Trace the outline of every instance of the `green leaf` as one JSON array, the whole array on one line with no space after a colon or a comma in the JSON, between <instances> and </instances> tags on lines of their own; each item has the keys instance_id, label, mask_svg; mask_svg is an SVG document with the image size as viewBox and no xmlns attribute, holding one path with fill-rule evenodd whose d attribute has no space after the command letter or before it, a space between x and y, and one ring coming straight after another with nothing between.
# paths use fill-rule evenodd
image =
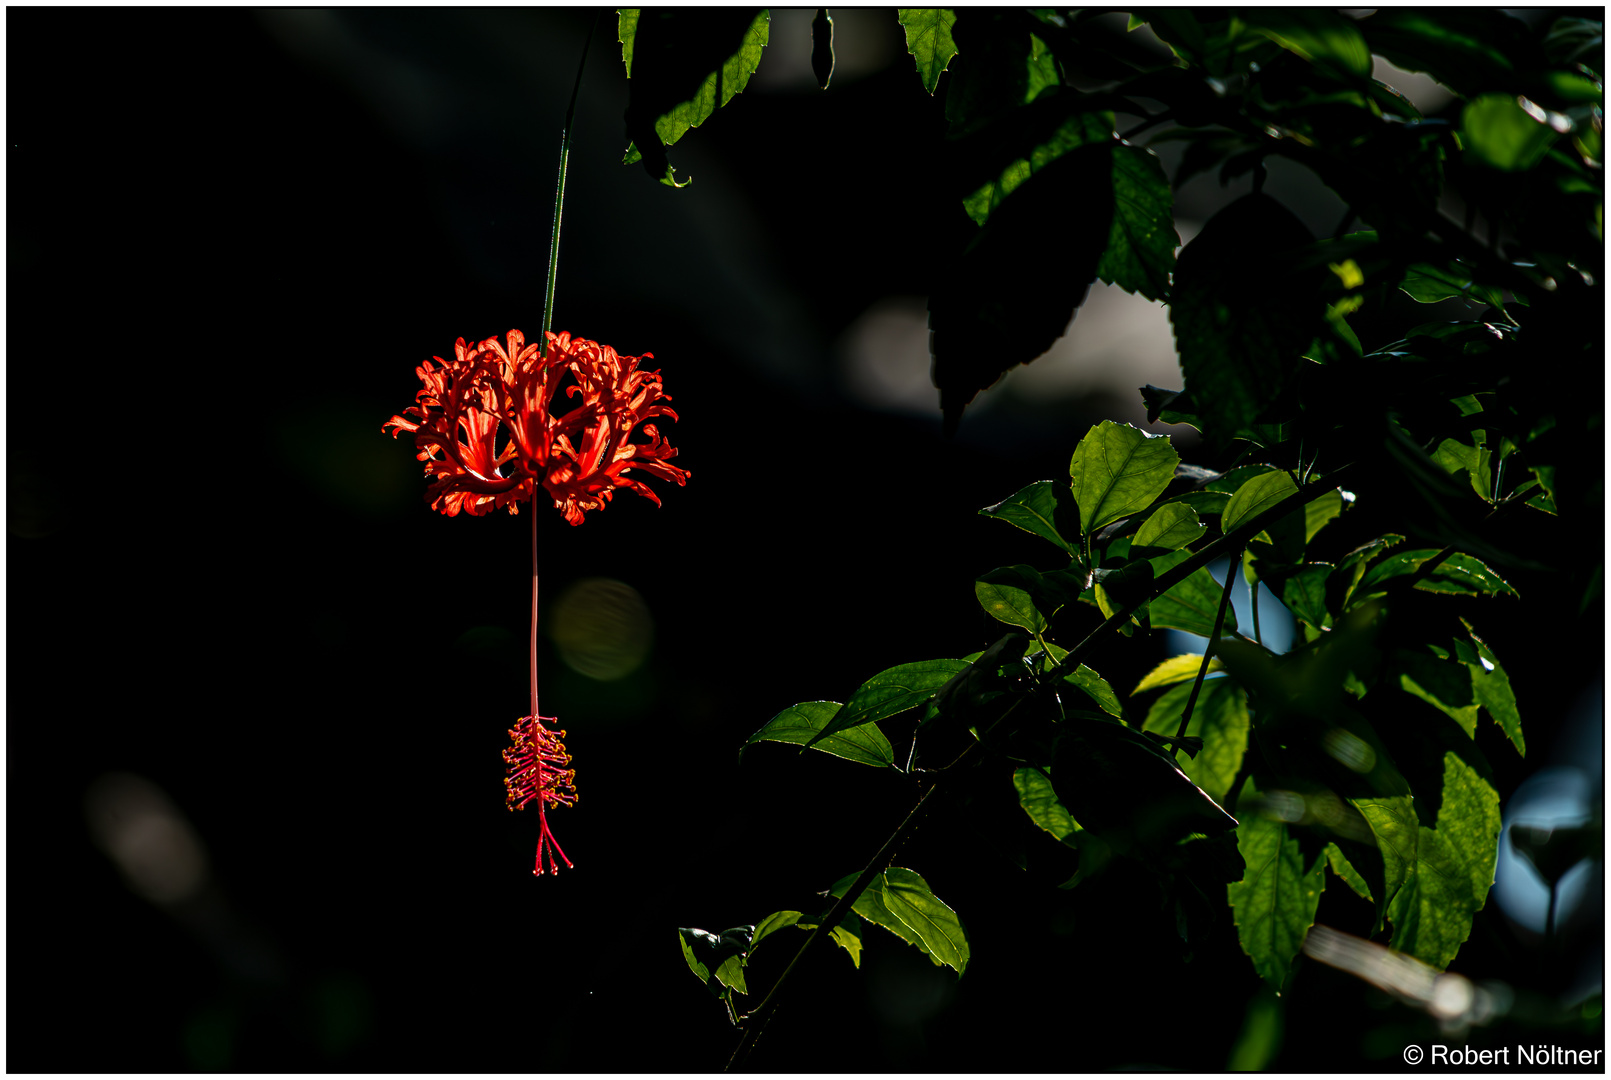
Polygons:
<instances>
[{"instance_id":1,"label":"green leaf","mask_svg":"<svg viewBox=\"0 0 1611 1080\"><path fill-rule=\"evenodd\" d=\"M1324 849L1327 860L1333 872L1359 897L1368 901L1374 902L1367 883L1335 843L1328 843Z\"/></svg>"},{"instance_id":2,"label":"green leaf","mask_svg":"<svg viewBox=\"0 0 1611 1080\"><path fill-rule=\"evenodd\" d=\"M956 19L956 13L950 9L898 9L898 21L905 31L907 51L914 59L925 90L931 95L935 92L940 76L945 70L951 58L958 53L951 31Z\"/></svg>"},{"instance_id":3,"label":"green leaf","mask_svg":"<svg viewBox=\"0 0 1611 1080\"><path fill-rule=\"evenodd\" d=\"M844 708L838 703L827 700L798 703L782 711L746 740L745 747L764 741L771 741L808 746L853 762L880 767L893 766L893 752L890 744L875 724L864 721L862 725L842 729L833 734L821 737L821 733Z\"/></svg>"},{"instance_id":4,"label":"green leaf","mask_svg":"<svg viewBox=\"0 0 1611 1080\"><path fill-rule=\"evenodd\" d=\"M1456 721L1469 737L1475 738L1478 708L1474 692L1472 674L1465 664L1444 660L1414 650L1397 650L1393 655L1394 665L1398 672L1398 681L1404 691L1426 702Z\"/></svg>"},{"instance_id":5,"label":"green leaf","mask_svg":"<svg viewBox=\"0 0 1611 1080\"><path fill-rule=\"evenodd\" d=\"M1092 428L1078 445L1070 464L1071 488L1080 511L1082 532L1089 535L1110 523L1146 508L1166 489L1180 460L1166 436L1151 436L1127 424L1104 421Z\"/></svg>"},{"instance_id":6,"label":"green leaf","mask_svg":"<svg viewBox=\"0 0 1611 1080\"><path fill-rule=\"evenodd\" d=\"M801 912L790 910L782 910L770 914L757 925L751 940L749 955L753 956L756 947L768 936L774 932L797 924L803 916Z\"/></svg>"},{"instance_id":7,"label":"green leaf","mask_svg":"<svg viewBox=\"0 0 1611 1080\"><path fill-rule=\"evenodd\" d=\"M1488 93L1473 99L1464 108L1461 120L1461 135L1468 157L1499 170L1518 171L1529 169L1542 160L1565 127L1558 129L1544 120L1561 114L1552 114L1529 102L1536 115L1520 104L1527 99L1506 93Z\"/></svg>"},{"instance_id":8,"label":"green leaf","mask_svg":"<svg viewBox=\"0 0 1611 1080\"><path fill-rule=\"evenodd\" d=\"M1402 888L1393 897L1387 911L1394 928L1389 947L1410 954L1440 970L1446 968L1470 934L1474 913L1482 909L1494 877L1501 820L1497 791L1452 751L1445 754L1442 800L1434 829L1420 826L1416 862Z\"/></svg>"},{"instance_id":9,"label":"green leaf","mask_svg":"<svg viewBox=\"0 0 1611 1080\"><path fill-rule=\"evenodd\" d=\"M1041 768L1025 766L1014 771L1013 781L1021 806L1035 824L1060 841L1080 830L1080 826L1057 798L1049 777Z\"/></svg>"},{"instance_id":10,"label":"green leaf","mask_svg":"<svg viewBox=\"0 0 1611 1080\"><path fill-rule=\"evenodd\" d=\"M716 980L731 990L735 990L741 993L748 993L743 974L744 957L740 955L733 955L722 961L714 973Z\"/></svg>"},{"instance_id":11,"label":"green leaf","mask_svg":"<svg viewBox=\"0 0 1611 1080\"><path fill-rule=\"evenodd\" d=\"M932 958L953 968L960 977L964 972L970 956L970 949L965 932L954 910L937 898L921 876L905 868L891 867L883 872L883 895L887 909L915 932Z\"/></svg>"},{"instance_id":12,"label":"green leaf","mask_svg":"<svg viewBox=\"0 0 1611 1080\"><path fill-rule=\"evenodd\" d=\"M1466 97L1483 89L1510 82L1514 66L1505 53L1506 45L1528 35L1526 25L1497 11L1477 8L1382 8L1360 24L1373 51L1404 71L1426 74Z\"/></svg>"},{"instance_id":13,"label":"green leaf","mask_svg":"<svg viewBox=\"0 0 1611 1080\"><path fill-rule=\"evenodd\" d=\"M1252 959L1255 970L1279 992L1287 981L1293 962L1314 919L1323 885L1324 858L1316 858L1307 871L1296 839L1292 838L1283 822L1252 813L1243 813L1237 829L1237 846L1247 866L1242 880L1226 887L1242 950ZM1251 779L1244 785L1242 799L1257 794Z\"/></svg>"},{"instance_id":14,"label":"green leaf","mask_svg":"<svg viewBox=\"0 0 1611 1080\"><path fill-rule=\"evenodd\" d=\"M618 41L622 47L622 58L627 78L631 78L634 42L639 18L640 9L618 9Z\"/></svg>"},{"instance_id":15,"label":"green leaf","mask_svg":"<svg viewBox=\"0 0 1611 1080\"><path fill-rule=\"evenodd\" d=\"M1116 694L1110 684L1099 673L1081 663L1075 670L1063 676L1063 682L1079 689L1103 711L1115 717L1122 717L1122 710ZM1068 651L1049 641L1046 645L1052 665L1061 664Z\"/></svg>"},{"instance_id":16,"label":"green leaf","mask_svg":"<svg viewBox=\"0 0 1611 1080\"><path fill-rule=\"evenodd\" d=\"M1206 567L1198 570L1149 603L1148 611L1151 624L1154 629L1172 628L1203 637L1212 637L1224 585L1216 581ZM1230 635L1236 631L1237 624L1234 606L1227 606L1221 635ZM1162 573L1154 562L1155 571ZM1235 573L1234 567L1227 572Z\"/></svg>"},{"instance_id":17,"label":"green leaf","mask_svg":"<svg viewBox=\"0 0 1611 1080\"><path fill-rule=\"evenodd\" d=\"M1096 271L1101 279L1124 290L1156 301L1168 299L1170 278L1180 240L1174 226L1172 192L1158 157L1148 149L1123 143L1113 150L1114 217L1109 242Z\"/></svg>"},{"instance_id":18,"label":"green leaf","mask_svg":"<svg viewBox=\"0 0 1611 1080\"><path fill-rule=\"evenodd\" d=\"M849 954L855 968L859 968L859 961L862 948L861 920L853 913L849 913L830 932L831 938Z\"/></svg>"},{"instance_id":19,"label":"green leaf","mask_svg":"<svg viewBox=\"0 0 1611 1080\"><path fill-rule=\"evenodd\" d=\"M1185 734L1200 736L1204 744L1196 756L1179 765L1185 775L1216 801L1223 802L1239 770L1248 745L1250 722L1246 690L1233 679L1218 676L1204 681ZM1192 687L1191 682L1182 682L1159 696L1149 711L1143 729L1170 736L1176 732Z\"/></svg>"},{"instance_id":20,"label":"green leaf","mask_svg":"<svg viewBox=\"0 0 1611 1080\"><path fill-rule=\"evenodd\" d=\"M1454 552L1427 575L1416 581L1414 588L1427 592L1471 596L1520 595L1504 579L1480 560L1460 552ZM1370 596L1384 594L1386 584L1396 578L1415 573L1426 562L1438 554L1437 549L1411 549L1386 556L1370 567L1353 591L1349 599L1349 607L1356 606Z\"/></svg>"},{"instance_id":21,"label":"green leaf","mask_svg":"<svg viewBox=\"0 0 1611 1080\"><path fill-rule=\"evenodd\" d=\"M899 867L891 867L873 880L857 899L851 909L860 917L883 927L919 949L937 965L948 964L961 974L968 960L969 950L960 922L953 911L936 897L919 875ZM836 898L844 896L858 875L852 874L835 883L829 893Z\"/></svg>"},{"instance_id":22,"label":"green leaf","mask_svg":"<svg viewBox=\"0 0 1611 1080\"><path fill-rule=\"evenodd\" d=\"M1478 701L1501 727L1519 754L1525 756L1526 746L1516 701L1507 673L1492 650L1476 634L1470 623L1461 619L1478 655L1476 662L1466 664L1472 674L1474 691Z\"/></svg>"},{"instance_id":23,"label":"green leaf","mask_svg":"<svg viewBox=\"0 0 1611 1080\"><path fill-rule=\"evenodd\" d=\"M1494 502L1491 467L1492 451L1482 444L1485 436L1481 428L1471 433L1477 437L1479 445L1472 446L1451 438L1442 440L1436 449L1430 455L1433 461L1444 468L1453 476L1463 471L1467 472L1470 485L1477 495L1490 503Z\"/></svg>"},{"instance_id":24,"label":"green leaf","mask_svg":"<svg viewBox=\"0 0 1611 1080\"><path fill-rule=\"evenodd\" d=\"M1255 476L1239 487L1232 495L1221 517L1221 529L1228 534L1244 521L1256 516L1297 493L1297 487L1290 475L1281 471L1272 471Z\"/></svg>"},{"instance_id":25,"label":"green leaf","mask_svg":"<svg viewBox=\"0 0 1611 1080\"><path fill-rule=\"evenodd\" d=\"M1318 631L1327 628L1332 622L1326 601L1326 584L1333 567L1324 563L1311 563L1300 567L1285 578L1281 584L1280 597L1283 603L1294 616Z\"/></svg>"},{"instance_id":26,"label":"green leaf","mask_svg":"<svg viewBox=\"0 0 1611 1080\"><path fill-rule=\"evenodd\" d=\"M1067 486L1053 481L1039 481L1029 485L1002 502L980 510L979 514L1008 522L1023 530L1048 540L1070 554L1077 554L1077 544L1065 538L1064 530L1077 537L1079 528L1078 509Z\"/></svg>"},{"instance_id":27,"label":"green leaf","mask_svg":"<svg viewBox=\"0 0 1611 1080\"><path fill-rule=\"evenodd\" d=\"M1038 572L1027 566L1019 565L995 569L974 582L976 596L984 610L994 618L1006 624L1021 627L1035 633L1045 632L1048 625L1048 615L1044 614L1037 605L1037 598L1043 594L1045 587ZM1055 606L1050 613L1055 614Z\"/></svg>"},{"instance_id":28,"label":"green leaf","mask_svg":"<svg viewBox=\"0 0 1611 1080\"><path fill-rule=\"evenodd\" d=\"M1141 524L1132 541L1132 551L1143 548L1155 548L1170 550L1182 549L1202 537L1207 528L1200 520L1196 511L1185 503L1169 502L1162 505Z\"/></svg>"},{"instance_id":29,"label":"green leaf","mask_svg":"<svg viewBox=\"0 0 1611 1080\"><path fill-rule=\"evenodd\" d=\"M1456 261L1440 266L1423 262L1411 265L1399 287L1405 293L1420 303L1432 303L1451 298L1472 299L1503 310L1503 297L1501 290L1488 286L1478 285L1469 270Z\"/></svg>"},{"instance_id":30,"label":"green leaf","mask_svg":"<svg viewBox=\"0 0 1611 1080\"><path fill-rule=\"evenodd\" d=\"M1384 882L1384 896L1378 899L1379 911L1382 904L1390 901L1414 870L1419 840L1418 824L1411 797L1407 795L1381 795L1346 799L1363 817L1370 829L1383 862Z\"/></svg>"},{"instance_id":31,"label":"green leaf","mask_svg":"<svg viewBox=\"0 0 1611 1080\"><path fill-rule=\"evenodd\" d=\"M1371 77L1373 65L1369 46L1355 21L1330 8L1255 8L1244 12L1241 17L1252 25L1255 30L1336 77L1364 80Z\"/></svg>"},{"instance_id":32,"label":"green leaf","mask_svg":"<svg viewBox=\"0 0 1611 1080\"><path fill-rule=\"evenodd\" d=\"M622 163L641 161L649 175L673 187L687 186L677 182L665 152L691 128L700 126L718 109L743 90L759 62L769 35L769 13L764 9L752 15L753 9L657 9L639 9L631 24L630 51L623 39L623 60L629 59L637 74L629 80L630 97L625 118L629 146Z\"/></svg>"},{"instance_id":33,"label":"green leaf","mask_svg":"<svg viewBox=\"0 0 1611 1080\"><path fill-rule=\"evenodd\" d=\"M709 981L710 977L709 969L696 958L691 944L698 934L708 940L707 944L714 949L717 938L703 930L687 928L679 928L678 932L680 945L686 962L690 970L703 985Z\"/></svg>"},{"instance_id":34,"label":"green leaf","mask_svg":"<svg viewBox=\"0 0 1611 1080\"><path fill-rule=\"evenodd\" d=\"M965 661L938 659L904 664L886 670L866 681L843 707L805 746L810 747L834 734L893 716L922 704L955 675L969 666Z\"/></svg>"},{"instance_id":35,"label":"green leaf","mask_svg":"<svg viewBox=\"0 0 1611 1080\"><path fill-rule=\"evenodd\" d=\"M1196 678L1202 667L1202 654L1183 654L1170 658L1157 665L1141 681L1132 692L1132 696L1146 691ZM1218 657L1210 658L1209 669L1210 674L1224 669Z\"/></svg>"},{"instance_id":36,"label":"green leaf","mask_svg":"<svg viewBox=\"0 0 1611 1080\"><path fill-rule=\"evenodd\" d=\"M985 225L992 214L1012 192L1042 168L1080 146L1112 141L1112 113L1079 113L1064 121L1048 140L1035 146L1028 157L1013 161L997 175L962 200L964 209L979 226Z\"/></svg>"},{"instance_id":37,"label":"green leaf","mask_svg":"<svg viewBox=\"0 0 1611 1080\"><path fill-rule=\"evenodd\" d=\"M1178 256L1172 289L1170 313L1183 372L1206 438L1220 444L1259 421L1260 415L1280 397L1290 373L1297 370L1293 360L1312 342L1326 320L1325 279L1333 276L1324 264L1310 268L1301 264L1303 250L1313 239L1305 226L1286 208L1268 196L1256 193L1240 199L1217 212Z\"/></svg>"}]
</instances>

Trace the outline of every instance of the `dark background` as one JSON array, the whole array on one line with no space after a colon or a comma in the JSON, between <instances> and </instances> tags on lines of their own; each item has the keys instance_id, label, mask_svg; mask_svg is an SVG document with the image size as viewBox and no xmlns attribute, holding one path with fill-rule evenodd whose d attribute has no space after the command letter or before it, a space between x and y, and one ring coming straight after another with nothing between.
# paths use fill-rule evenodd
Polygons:
<instances>
[{"instance_id":1,"label":"dark background","mask_svg":"<svg viewBox=\"0 0 1611 1080\"><path fill-rule=\"evenodd\" d=\"M414 398L416 364L467 339L538 329L559 128L590 14L556 10L250 11L9 9L8 1068L19 1071L711 1071L737 1042L718 1004L687 974L673 931L756 922L773 909L815 910L817 892L864 863L913 796L907 780L769 744L737 762L741 741L791 702L848 696L863 678L902 661L968 654L998 636L971 596L972 578L998 564L1054 562L1042 543L975 514L1034 480L1060 476L1086 427L1120 408L1110 396L990 391L949 441L932 412L874 407L846 375L847 333L879 302L925 295L962 211L925 179L940 167L941 101L922 94L892 13L839 15L842 71L826 94L800 81L802 21L780 14L756 83L670 153L693 187L676 192L619 163L626 89L610 15L592 42L575 130L554 327L655 357L683 419L668 431L692 477L684 490L656 482L664 508L626 494L578 529L541 507L544 608L577 580L608 576L643 595L657 634L645 666L609 684L572 672L544 639L543 704L568 731L582 802L550 819L576 869L533 880L534 816L503 811L499 754L526 699L527 515L448 519L428 511L412 450L379 429ZM1258 983L1230 931L1186 949L1150 884L1116 873L1070 894L1014 869L956 810L938 809L902 855L967 921L974 959L962 981L881 932L869 929L861 972L826 952L804 970L750 1064L787 1070L1085 1071L1129 1064L1221 1069ZM1490 603L1473 616L1510 671L1534 753L1520 763L1489 724L1480 735L1503 797L1539 765L1601 671L1600 612L1519 574L1530 618ZM1286 1069L1390 1068L1428 1022L1339 972L1311 965L1288 996ZM127 884L86 818L86 795L105 774L134 773L162 790L206 850L206 882L177 900L154 902ZM1490 902L1456 968L1558 995L1580 982L1577 957L1549 958ZM1114 646L1091 662L1123 691L1168 652ZM1199 221L1234 194L1205 178L1181 194L1180 213ZM1333 885L1320 920L1360 933L1364 907ZM791 930L750 971L763 990L792 950ZM1325 192L1292 191L1307 221L1335 220ZM1597 900L1573 950L1603 948Z\"/></svg>"}]
</instances>

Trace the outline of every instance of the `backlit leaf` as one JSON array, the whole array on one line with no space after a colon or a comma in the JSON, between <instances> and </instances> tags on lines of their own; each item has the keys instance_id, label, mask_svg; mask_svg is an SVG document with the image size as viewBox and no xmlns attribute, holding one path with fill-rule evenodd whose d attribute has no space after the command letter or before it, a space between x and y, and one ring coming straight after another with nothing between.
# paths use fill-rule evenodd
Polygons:
<instances>
[{"instance_id":1,"label":"backlit leaf","mask_svg":"<svg viewBox=\"0 0 1611 1080\"><path fill-rule=\"evenodd\" d=\"M1370 49L1356 22L1330 8L1262 7L1248 10L1243 16L1258 31L1285 48L1335 76L1369 79L1373 71Z\"/></svg>"},{"instance_id":2,"label":"backlit leaf","mask_svg":"<svg viewBox=\"0 0 1611 1080\"><path fill-rule=\"evenodd\" d=\"M851 698L806 745L813 746L838 732L890 717L922 704L955 675L969 666L960 660L938 659L904 664L886 670L863 683Z\"/></svg>"},{"instance_id":3,"label":"backlit leaf","mask_svg":"<svg viewBox=\"0 0 1611 1080\"><path fill-rule=\"evenodd\" d=\"M1248 745L1250 722L1246 691L1232 678L1205 679L1185 734L1203 739L1202 749L1194 757L1179 763L1181 771L1216 801L1224 801L1240 767ZM1149 710L1143 729L1174 737L1192 688L1192 682L1181 682L1158 697Z\"/></svg>"},{"instance_id":4,"label":"backlit leaf","mask_svg":"<svg viewBox=\"0 0 1611 1080\"><path fill-rule=\"evenodd\" d=\"M1369 886L1338 846L1334 843L1328 843L1325 848L1325 855L1332 870L1357 896L1368 901L1373 901Z\"/></svg>"},{"instance_id":5,"label":"backlit leaf","mask_svg":"<svg viewBox=\"0 0 1611 1080\"><path fill-rule=\"evenodd\" d=\"M993 570L976 581L974 586L977 599L986 612L1001 622L1038 633L1046 630L1049 616L1057 610L1043 599L1045 587L1038 573L1028 566L1012 566ZM1043 613L1041 605L1046 605L1049 609Z\"/></svg>"},{"instance_id":6,"label":"backlit leaf","mask_svg":"<svg viewBox=\"0 0 1611 1080\"><path fill-rule=\"evenodd\" d=\"M1145 509L1162 493L1172 479L1180 460L1166 436L1150 436L1131 425L1104 421L1087 432L1073 455L1070 468L1072 493L1079 508L1083 533L1090 534L1118 519Z\"/></svg>"},{"instance_id":7,"label":"backlit leaf","mask_svg":"<svg viewBox=\"0 0 1611 1080\"><path fill-rule=\"evenodd\" d=\"M1233 493L1221 517L1221 529L1228 534L1244 521L1256 516L1297 493L1297 487L1290 475L1282 471L1271 471L1251 478Z\"/></svg>"},{"instance_id":8,"label":"backlit leaf","mask_svg":"<svg viewBox=\"0 0 1611 1080\"><path fill-rule=\"evenodd\" d=\"M772 913L762 920L756 927L751 941L750 952L751 956L762 941L773 932L795 925L803 917L800 911L784 910Z\"/></svg>"},{"instance_id":9,"label":"backlit leaf","mask_svg":"<svg viewBox=\"0 0 1611 1080\"><path fill-rule=\"evenodd\" d=\"M808 746L850 761L875 766L888 767L893 765L893 752L890 744L875 724L864 722L859 726L845 728L815 741L823 730L843 708L839 703L828 701L802 702L783 710L745 741L746 747L762 741L771 741Z\"/></svg>"},{"instance_id":10,"label":"backlit leaf","mask_svg":"<svg viewBox=\"0 0 1611 1080\"><path fill-rule=\"evenodd\" d=\"M1048 540L1072 555L1077 551L1077 544L1065 537L1063 529L1077 539L1079 528L1078 509L1067 486L1053 481L1039 481L1029 485L1002 502L980 510L980 514L1009 522L1019 528Z\"/></svg>"},{"instance_id":11,"label":"backlit leaf","mask_svg":"<svg viewBox=\"0 0 1611 1080\"><path fill-rule=\"evenodd\" d=\"M1389 946L1442 970L1452 961L1471 931L1473 915L1485 905L1488 891L1493 882L1501 820L1498 795L1486 781L1452 752L1445 753L1442 801L1434 828L1420 827L1416 861L1402 888L1392 898L1387 912L1394 928Z\"/></svg>"},{"instance_id":12,"label":"backlit leaf","mask_svg":"<svg viewBox=\"0 0 1611 1080\"><path fill-rule=\"evenodd\" d=\"M1468 156L1498 170L1517 171L1529 169L1543 159L1561 132L1523 107L1516 95L1507 93L1490 93L1479 96L1466 104L1461 116L1461 135ZM1547 113L1534 104L1533 109L1546 116L1560 116Z\"/></svg>"},{"instance_id":13,"label":"backlit leaf","mask_svg":"<svg viewBox=\"0 0 1611 1080\"><path fill-rule=\"evenodd\" d=\"M1041 768L1025 767L1014 771L1013 781L1022 807L1034 823L1060 841L1078 831L1080 827L1057 798L1049 778Z\"/></svg>"},{"instance_id":14,"label":"backlit leaf","mask_svg":"<svg viewBox=\"0 0 1611 1080\"><path fill-rule=\"evenodd\" d=\"M1145 548L1159 548L1170 550L1183 548L1199 539L1206 531L1195 510L1185 503L1169 502L1157 508L1139 527L1132 541L1132 549Z\"/></svg>"},{"instance_id":15,"label":"backlit leaf","mask_svg":"<svg viewBox=\"0 0 1611 1080\"><path fill-rule=\"evenodd\" d=\"M1215 580L1208 569L1204 566L1149 603L1148 612L1153 628L1172 628L1203 637L1211 637L1223 592L1223 584ZM1237 624L1234 606L1227 606L1221 634L1228 635L1235 632Z\"/></svg>"},{"instance_id":16,"label":"backlit leaf","mask_svg":"<svg viewBox=\"0 0 1611 1080\"><path fill-rule=\"evenodd\" d=\"M1304 939L1313 923L1323 885L1325 860L1318 856L1307 870L1296 838L1291 837L1284 822L1255 813L1243 813L1237 831L1237 846L1247 866L1242 880L1227 887L1242 950L1251 958L1256 972L1279 991L1285 984ZM1243 798L1258 794L1250 779L1243 787Z\"/></svg>"},{"instance_id":17,"label":"backlit leaf","mask_svg":"<svg viewBox=\"0 0 1611 1080\"><path fill-rule=\"evenodd\" d=\"M1516 701L1507 673L1494 653L1482 639L1477 636L1470 623L1461 619L1478 654L1476 663L1466 663L1473 676L1473 686L1477 699L1504 731L1519 754L1525 756L1526 746Z\"/></svg>"},{"instance_id":18,"label":"backlit leaf","mask_svg":"<svg viewBox=\"0 0 1611 1080\"><path fill-rule=\"evenodd\" d=\"M1176 656L1164 661L1152 669L1141 681L1132 692L1132 696L1150 690L1195 678L1201 669L1203 658L1201 654L1185 654ZM1223 666L1217 656L1209 661L1209 674L1223 670Z\"/></svg>"},{"instance_id":19,"label":"backlit leaf","mask_svg":"<svg viewBox=\"0 0 1611 1080\"><path fill-rule=\"evenodd\" d=\"M1429 573L1415 582L1414 588L1429 592L1471 596L1520 595L1500 575L1475 557L1459 552L1454 552ZM1416 573L1422 565L1438 554L1437 549L1413 549L1388 555L1372 565L1355 588L1349 599L1349 607L1356 606L1370 596L1385 593L1385 586L1394 579Z\"/></svg>"},{"instance_id":20,"label":"backlit leaf","mask_svg":"<svg viewBox=\"0 0 1611 1080\"><path fill-rule=\"evenodd\" d=\"M956 20L956 13L950 9L898 9L898 21L905 31L907 50L914 60L925 90L932 95L936 90L940 76L945 70L950 60L958 51L950 31Z\"/></svg>"},{"instance_id":21,"label":"backlit leaf","mask_svg":"<svg viewBox=\"0 0 1611 1080\"><path fill-rule=\"evenodd\" d=\"M883 873L884 902L888 910L918 934L931 957L955 970L959 976L963 974L970 956L970 949L965 932L954 910L937 898L921 876L905 868L891 867Z\"/></svg>"}]
</instances>

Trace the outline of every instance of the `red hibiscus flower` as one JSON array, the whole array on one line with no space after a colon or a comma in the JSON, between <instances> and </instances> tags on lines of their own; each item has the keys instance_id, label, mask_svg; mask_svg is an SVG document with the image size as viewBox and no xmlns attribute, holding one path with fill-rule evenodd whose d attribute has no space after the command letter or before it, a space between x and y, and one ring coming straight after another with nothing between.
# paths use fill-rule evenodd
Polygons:
<instances>
[{"instance_id":1,"label":"red hibiscus flower","mask_svg":"<svg viewBox=\"0 0 1611 1080\"><path fill-rule=\"evenodd\" d=\"M658 373L638 370L639 357L620 356L613 348L565 334L548 333L546 349L526 344L520 330L511 330L505 346L492 337L470 347L460 338L452 362L436 357L415 369L424 385L413 406L387 421L382 430L413 433L417 455L432 481L425 496L433 508L452 517L462 511L478 516L503 505L516 514L519 502L532 499L539 483L572 525L580 525L587 510L602 509L618 488L629 488L659 504L660 499L632 470L684 485L689 472L668 463L678 453L650 420L664 416L676 420ZM564 399L579 399L569 411L554 416L554 399L567 373L575 380L565 388Z\"/></svg>"}]
</instances>

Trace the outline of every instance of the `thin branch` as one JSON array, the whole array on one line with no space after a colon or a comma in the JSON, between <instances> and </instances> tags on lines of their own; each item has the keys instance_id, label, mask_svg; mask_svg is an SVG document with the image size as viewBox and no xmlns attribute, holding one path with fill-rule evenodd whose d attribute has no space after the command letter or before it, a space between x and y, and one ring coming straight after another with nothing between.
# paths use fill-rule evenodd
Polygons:
<instances>
[{"instance_id":1,"label":"thin branch","mask_svg":"<svg viewBox=\"0 0 1611 1080\"><path fill-rule=\"evenodd\" d=\"M1192 686L1175 738L1177 742L1184 737L1197 699L1209 668L1214 649L1222 631L1236 576L1240 570L1241 551L1227 565L1227 576L1220 603L1211 635L1206 644L1201 666Z\"/></svg>"}]
</instances>

